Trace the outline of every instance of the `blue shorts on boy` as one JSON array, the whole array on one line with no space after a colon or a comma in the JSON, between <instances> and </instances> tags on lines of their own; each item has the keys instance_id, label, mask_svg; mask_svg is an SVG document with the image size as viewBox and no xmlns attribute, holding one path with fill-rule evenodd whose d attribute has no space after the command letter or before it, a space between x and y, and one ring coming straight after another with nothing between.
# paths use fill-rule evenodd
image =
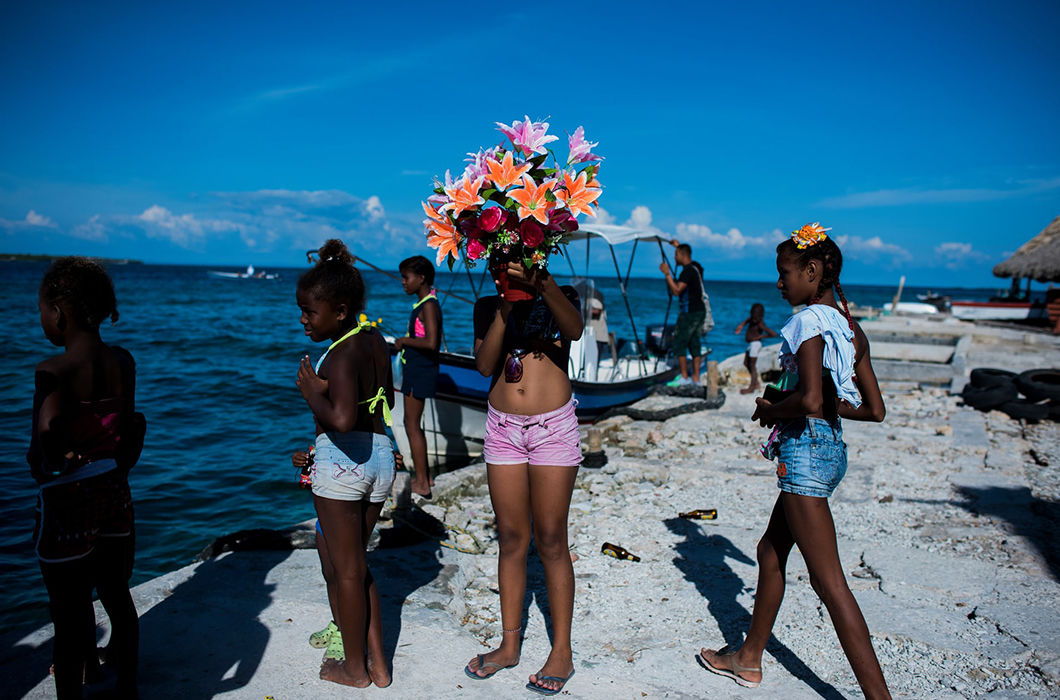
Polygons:
<instances>
[{"instance_id":1,"label":"blue shorts on boy","mask_svg":"<svg viewBox=\"0 0 1060 700\"><path fill-rule=\"evenodd\" d=\"M312 470L312 490L315 496L334 500L357 501L367 498L373 503L383 502L389 493L395 476L395 459L391 440L386 435L356 431L342 433L328 432L319 434L316 439L316 449Z\"/></svg>"},{"instance_id":2,"label":"blue shorts on boy","mask_svg":"<svg viewBox=\"0 0 1060 700\"><path fill-rule=\"evenodd\" d=\"M778 453L777 464L778 487L782 491L800 495L825 498L830 496L843 478L847 469L847 449L842 437L841 419L837 418L832 422L819 418L808 417L794 420L779 432L777 448Z\"/></svg>"}]
</instances>

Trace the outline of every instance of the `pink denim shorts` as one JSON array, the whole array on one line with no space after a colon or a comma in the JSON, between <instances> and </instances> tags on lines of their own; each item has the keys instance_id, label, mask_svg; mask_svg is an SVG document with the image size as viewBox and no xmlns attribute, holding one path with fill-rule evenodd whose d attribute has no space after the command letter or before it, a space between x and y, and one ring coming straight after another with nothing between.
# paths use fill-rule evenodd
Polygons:
<instances>
[{"instance_id":1,"label":"pink denim shorts","mask_svg":"<svg viewBox=\"0 0 1060 700\"><path fill-rule=\"evenodd\" d=\"M496 465L579 466L582 460L578 422L575 412L576 403L573 398L563 406L547 413L535 415L521 415L504 413L489 405L488 410L483 455L487 464Z\"/></svg>"}]
</instances>

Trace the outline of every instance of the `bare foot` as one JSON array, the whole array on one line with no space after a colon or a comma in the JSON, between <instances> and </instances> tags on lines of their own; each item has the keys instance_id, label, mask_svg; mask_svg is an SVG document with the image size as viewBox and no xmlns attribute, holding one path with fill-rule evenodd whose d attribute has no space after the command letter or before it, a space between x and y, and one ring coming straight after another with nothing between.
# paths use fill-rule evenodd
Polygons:
<instances>
[{"instance_id":1,"label":"bare foot","mask_svg":"<svg viewBox=\"0 0 1060 700\"><path fill-rule=\"evenodd\" d=\"M366 668L372 683L381 688L385 688L392 684L392 677L385 661L380 663L374 663L370 656L366 660Z\"/></svg>"},{"instance_id":2,"label":"bare foot","mask_svg":"<svg viewBox=\"0 0 1060 700\"><path fill-rule=\"evenodd\" d=\"M564 687L566 681L562 680L570 677L574 671L572 659L569 653L562 658L558 655L551 654L539 672L529 676L529 683L545 690L558 690ZM561 680L554 680L556 678Z\"/></svg>"},{"instance_id":3,"label":"bare foot","mask_svg":"<svg viewBox=\"0 0 1060 700\"><path fill-rule=\"evenodd\" d=\"M488 678L500 670L517 665L519 661L519 655L506 651L503 647L483 655L478 655L469 661L466 669L480 678Z\"/></svg>"},{"instance_id":4,"label":"bare foot","mask_svg":"<svg viewBox=\"0 0 1060 700\"><path fill-rule=\"evenodd\" d=\"M410 482L410 490L415 494L429 499L432 495L430 485L430 483L425 484L413 478Z\"/></svg>"},{"instance_id":5,"label":"bare foot","mask_svg":"<svg viewBox=\"0 0 1060 700\"><path fill-rule=\"evenodd\" d=\"M757 387L746 387L748 388L741 389L740 392L742 394L749 394L754 393L757 389Z\"/></svg>"},{"instance_id":6,"label":"bare foot","mask_svg":"<svg viewBox=\"0 0 1060 700\"><path fill-rule=\"evenodd\" d=\"M740 686L751 688L757 687L763 679L760 666L761 660L747 659L742 660L738 658L739 651L735 652L727 651L727 647L717 651L701 648L699 656L699 661L706 669L718 674L732 679Z\"/></svg>"},{"instance_id":7,"label":"bare foot","mask_svg":"<svg viewBox=\"0 0 1060 700\"><path fill-rule=\"evenodd\" d=\"M329 681L335 683L360 688L368 687L372 682L370 676L366 673L364 678L357 678L350 675L346 669L344 663L333 659L326 659L322 664L320 670L319 677L323 680Z\"/></svg>"}]
</instances>

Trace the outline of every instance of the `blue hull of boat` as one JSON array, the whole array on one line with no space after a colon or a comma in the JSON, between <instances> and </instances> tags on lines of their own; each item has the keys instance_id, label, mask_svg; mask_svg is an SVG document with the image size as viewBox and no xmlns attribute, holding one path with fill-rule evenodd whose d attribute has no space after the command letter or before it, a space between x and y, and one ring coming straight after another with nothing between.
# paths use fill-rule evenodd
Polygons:
<instances>
[{"instance_id":1,"label":"blue hull of boat","mask_svg":"<svg viewBox=\"0 0 1060 700\"><path fill-rule=\"evenodd\" d=\"M591 422L611 408L628 405L645 397L652 386L668 382L679 373L675 367L663 372L632 380L609 383L572 381L574 396L578 403L576 411L580 422ZM441 352L436 398L486 411L491 379L480 374L476 368L474 358L468 355Z\"/></svg>"}]
</instances>

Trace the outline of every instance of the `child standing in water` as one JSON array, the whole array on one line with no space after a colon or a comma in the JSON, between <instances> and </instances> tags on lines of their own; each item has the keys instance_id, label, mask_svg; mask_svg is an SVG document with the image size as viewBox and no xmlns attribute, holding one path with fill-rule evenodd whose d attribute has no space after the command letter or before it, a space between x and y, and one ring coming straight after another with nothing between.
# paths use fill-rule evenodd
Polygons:
<instances>
[{"instance_id":1,"label":"child standing in water","mask_svg":"<svg viewBox=\"0 0 1060 700\"><path fill-rule=\"evenodd\" d=\"M427 461L427 443L421 423L426 399L434 397L439 367L439 351L442 334L442 317L440 305L432 289L435 273L434 267L427 258L418 255L402 261L399 266L404 292L418 297L410 314L406 337L397 338L393 343L403 362L401 391L404 397L404 425L411 452L415 475L411 483L411 492L430 499L433 484Z\"/></svg>"},{"instance_id":2,"label":"child standing in water","mask_svg":"<svg viewBox=\"0 0 1060 700\"><path fill-rule=\"evenodd\" d=\"M315 368L306 356L301 360L296 382L313 413L317 431L312 472L312 489L321 531L326 534L326 556L334 577L328 583L345 660L325 659L319 674L322 679L353 687L386 686L392 682L384 654L378 588L365 560L366 547L394 478L395 463L391 443L384 433L393 403L392 380L387 346L381 334L367 322L356 322L365 301L365 286L360 274L352 265L353 258L342 241L331 239L319 250L319 262L298 280L297 299L305 332L314 342L331 341Z\"/></svg>"},{"instance_id":3,"label":"child standing in water","mask_svg":"<svg viewBox=\"0 0 1060 700\"><path fill-rule=\"evenodd\" d=\"M567 536L569 505L581 457L578 423L567 369L571 341L582 337L583 324L577 292L571 287L560 287L546 270L527 269L521 262L507 263L508 284L528 293L531 299L512 302L502 295L479 298L474 310L474 350L479 373L492 377L483 453L500 546L498 568L503 637L499 648L470 660L464 672L477 681L518 664L521 650L522 612L526 586L526 558L532 533L544 569L553 634L552 651L537 673L530 675L526 688L544 695L557 695L574 672L571 639L574 592L574 577Z\"/></svg>"},{"instance_id":4,"label":"child standing in water","mask_svg":"<svg viewBox=\"0 0 1060 700\"><path fill-rule=\"evenodd\" d=\"M790 390L774 402L759 397L753 418L765 426L777 426L776 439L764 448L777 460L778 485L781 491L757 551L759 574L750 628L740 649L701 650L696 659L705 669L730 678L743 687L757 687L762 680L761 658L781 604L785 587L787 557L793 545L798 545L806 563L812 587L825 604L844 651L866 698L890 698L889 692L871 642L867 625L845 579L838 553L834 523L827 500L846 472L847 460L840 418L880 422L886 411L871 363L868 340L859 325L852 320L839 281L843 258L838 247L819 224L807 224L777 247L778 290L792 306L807 305L781 328L782 390ZM844 310L837 307L837 296Z\"/></svg>"},{"instance_id":5,"label":"child standing in water","mask_svg":"<svg viewBox=\"0 0 1060 700\"><path fill-rule=\"evenodd\" d=\"M733 333L738 334L746 327L745 338L748 344L744 359L744 365L750 375L750 385L746 388L741 390L742 394L754 393L760 386L757 368L757 359L762 347L762 339L766 337L774 337L778 335L764 324L764 306L760 303L753 303L750 309L749 317L738 325Z\"/></svg>"},{"instance_id":6,"label":"child standing in water","mask_svg":"<svg viewBox=\"0 0 1060 700\"><path fill-rule=\"evenodd\" d=\"M95 621L91 595L95 588L111 622L111 636L106 655L107 665L117 672L116 696L135 699L138 656L138 616L128 588L134 557L133 511L127 475L142 450L145 422L135 411L135 363L129 351L103 343L98 328L104 319L118 320L113 284L104 269L88 258L70 257L58 259L44 275L39 292L40 322L45 335L53 344L64 348L63 354L44 360L36 368L32 437L27 457L33 478L40 484L34 540L54 625L54 675L58 700L81 697L85 671L95 665Z\"/></svg>"}]
</instances>

